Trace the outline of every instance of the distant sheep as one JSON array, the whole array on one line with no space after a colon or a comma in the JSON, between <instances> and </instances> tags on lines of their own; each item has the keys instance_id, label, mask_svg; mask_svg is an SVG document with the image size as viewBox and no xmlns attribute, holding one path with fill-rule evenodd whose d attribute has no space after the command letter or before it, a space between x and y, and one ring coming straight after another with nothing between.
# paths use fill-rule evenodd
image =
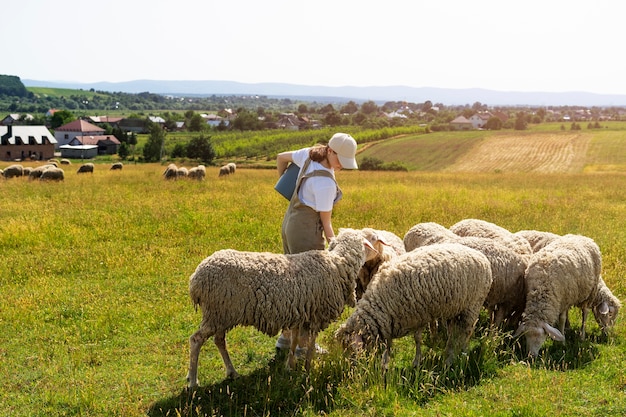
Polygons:
<instances>
[{"instance_id":1,"label":"distant sheep","mask_svg":"<svg viewBox=\"0 0 626 417\"><path fill-rule=\"evenodd\" d=\"M395 257L381 265L354 311L335 334L344 347L357 351L380 345L384 347L382 362L384 371L388 366L393 340L409 334L414 334L416 348L413 366L419 365L421 358L421 339L423 330L435 320L440 320L448 323L448 338L445 350L446 364L450 365L460 350L465 349L472 334L482 306L491 286L492 280L491 268L488 259L481 253L466 246L454 243L445 243L425 246Z\"/></svg>"},{"instance_id":2,"label":"distant sheep","mask_svg":"<svg viewBox=\"0 0 626 417\"><path fill-rule=\"evenodd\" d=\"M342 228L327 250L313 250L291 255L230 250L220 250L203 260L191 276L189 282L189 293L194 306L201 308L203 317L199 329L190 338L190 357L189 372L187 377L190 387L197 387L197 368L200 348L211 335L224 361L227 378L234 378L238 376L227 351L225 338L228 331L237 326L253 326L258 330L273 337L283 330L291 330L292 346L288 356L288 366L293 369L295 365L295 348L300 337L304 336L307 346L314 346L317 334L340 316L346 305L355 306L355 285L358 271L365 262L374 255L374 250L360 231ZM306 366L308 371L314 349L307 349Z\"/></svg>"},{"instance_id":3,"label":"distant sheep","mask_svg":"<svg viewBox=\"0 0 626 417\"><path fill-rule=\"evenodd\" d=\"M176 173L178 178L182 177L184 178L188 176L188 169L184 167L179 167Z\"/></svg>"},{"instance_id":4,"label":"distant sheep","mask_svg":"<svg viewBox=\"0 0 626 417\"><path fill-rule=\"evenodd\" d=\"M64 159L66 158L62 159L61 159L60 163L63 165L71 165L71 161L68 159Z\"/></svg>"},{"instance_id":5,"label":"distant sheep","mask_svg":"<svg viewBox=\"0 0 626 417\"><path fill-rule=\"evenodd\" d=\"M230 174L234 174L236 170L236 164L232 162L225 165L229 168Z\"/></svg>"},{"instance_id":6,"label":"distant sheep","mask_svg":"<svg viewBox=\"0 0 626 417\"><path fill-rule=\"evenodd\" d=\"M29 174L29 180L40 179L44 171L50 168L56 168L55 166L50 164L45 164L47 165L44 165L33 168Z\"/></svg>"},{"instance_id":7,"label":"distant sheep","mask_svg":"<svg viewBox=\"0 0 626 417\"><path fill-rule=\"evenodd\" d=\"M165 170L162 175L167 180L177 179L178 177L178 169L176 165L172 163L170 163Z\"/></svg>"},{"instance_id":8,"label":"distant sheep","mask_svg":"<svg viewBox=\"0 0 626 417\"><path fill-rule=\"evenodd\" d=\"M63 181L64 179L64 173L63 169L55 167L49 167L49 168L43 171L40 178L41 181Z\"/></svg>"},{"instance_id":9,"label":"distant sheep","mask_svg":"<svg viewBox=\"0 0 626 417\"><path fill-rule=\"evenodd\" d=\"M231 174L231 170L229 166L225 165L221 167L220 166L218 177L227 176Z\"/></svg>"},{"instance_id":10,"label":"distant sheep","mask_svg":"<svg viewBox=\"0 0 626 417\"><path fill-rule=\"evenodd\" d=\"M31 167L23 167L23 171L22 176L27 177L29 176L33 168Z\"/></svg>"},{"instance_id":11,"label":"distant sheep","mask_svg":"<svg viewBox=\"0 0 626 417\"><path fill-rule=\"evenodd\" d=\"M93 173L94 171L94 164L92 163L85 163L78 167L77 173Z\"/></svg>"},{"instance_id":12,"label":"distant sheep","mask_svg":"<svg viewBox=\"0 0 626 417\"><path fill-rule=\"evenodd\" d=\"M188 177L192 179L200 180L204 180L206 176L206 167L203 165L199 165L196 167L190 168L188 173Z\"/></svg>"},{"instance_id":13,"label":"distant sheep","mask_svg":"<svg viewBox=\"0 0 626 417\"><path fill-rule=\"evenodd\" d=\"M569 308L576 305L582 309L581 339L585 339L585 326L587 315L598 290L602 265L601 253L596 243L588 237L577 235L567 235L557 238L530 258L526 273L527 298L523 318L514 336L525 334L528 355L537 356L540 348L548 336L557 341L565 341L564 330ZM558 330L552 326L558 322Z\"/></svg>"},{"instance_id":14,"label":"distant sheep","mask_svg":"<svg viewBox=\"0 0 626 417\"><path fill-rule=\"evenodd\" d=\"M15 177L19 177L23 176L23 166L19 164L14 164L5 168L3 172L4 177L7 179Z\"/></svg>"},{"instance_id":15,"label":"distant sheep","mask_svg":"<svg viewBox=\"0 0 626 417\"><path fill-rule=\"evenodd\" d=\"M530 230L521 230L513 234L519 236L520 236L527 240L529 243L533 252L534 253L541 249L554 240L560 236L554 233L544 231Z\"/></svg>"},{"instance_id":16,"label":"distant sheep","mask_svg":"<svg viewBox=\"0 0 626 417\"><path fill-rule=\"evenodd\" d=\"M123 166L123 163L121 162L117 162L112 164L110 170L122 170Z\"/></svg>"},{"instance_id":17,"label":"distant sheep","mask_svg":"<svg viewBox=\"0 0 626 417\"><path fill-rule=\"evenodd\" d=\"M508 246L515 251L524 256L529 256L533 253L530 245L527 240L520 236L515 235L508 230L498 225L483 220L475 219L464 219L453 225L449 228L452 232L460 236L473 236L494 239Z\"/></svg>"},{"instance_id":18,"label":"distant sheep","mask_svg":"<svg viewBox=\"0 0 626 417\"><path fill-rule=\"evenodd\" d=\"M359 272L357 282L356 291L357 301L361 298L373 276L378 270L381 264L395 256L403 254L406 252L403 241L398 236L391 232L383 230L377 230L370 228L363 228L362 230L366 238L378 252L375 257L365 263Z\"/></svg>"}]
</instances>

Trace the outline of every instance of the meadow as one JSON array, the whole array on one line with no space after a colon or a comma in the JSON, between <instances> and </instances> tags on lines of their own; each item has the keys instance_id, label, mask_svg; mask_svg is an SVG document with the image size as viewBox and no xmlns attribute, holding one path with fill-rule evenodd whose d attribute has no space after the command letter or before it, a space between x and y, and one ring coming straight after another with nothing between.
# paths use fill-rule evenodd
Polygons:
<instances>
[{"instance_id":1,"label":"meadow","mask_svg":"<svg viewBox=\"0 0 626 417\"><path fill-rule=\"evenodd\" d=\"M626 414L626 326L621 316L609 338L602 335L593 317L588 320L588 339L582 343L576 339L581 313L571 311L572 328L566 345L547 341L537 362L527 361L521 341L511 338L511 332L491 330L482 316L468 351L450 370L441 366L441 346L427 338L422 366L412 369L413 338L404 338L396 342L390 370L384 379L380 373L380 357L376 352L350 361L334 340L332 334L351 309L317 338L330 352L315 359L310 373L285 371L275 357L274 339L250 328L236 328L226 336L233 363L243 377L227 382L222 361L211 340L201 350L199 371L200 389L191 393L185 389L188 360L188 337L197 329L202 315L194 310L187 293L188 278L202 259L221 248L281 252L280 225L287 202L274 191L275 171L264 169L238 169L235 175L219 178L217 167L209 167L206 181L164 181L162 164L125 164L123 171L110 171L107 164L98 164L94 173L77 175L73 164L60 184L18 178L0 181L0 248L3 260L0 264L0 413L13 416L316 416L601 416ZM447 170L489 136L457 136L457 148L452 137L440 139L449 150L459 149L452 159L442 151L444 162L430 162L432 169L403 172L342 171L336 175L345 196L332 215L334 227L371 227L388 230L402 236L415 223L434 221L447 227L466 217L491 221L512 231L531 229L583 234L596 240L603 253L603 278L619 299L626 299L626 230L623 226L626 210L624 135L617 129L598 132L583 131L587 142L576 172L544 172L530 168L520 172L494 169L481 172ZM413 164L423 164L425 135L391 154L406 155L411 148ZM385 141L366 149L381 156Z\"/></svg>"}]
</instances>

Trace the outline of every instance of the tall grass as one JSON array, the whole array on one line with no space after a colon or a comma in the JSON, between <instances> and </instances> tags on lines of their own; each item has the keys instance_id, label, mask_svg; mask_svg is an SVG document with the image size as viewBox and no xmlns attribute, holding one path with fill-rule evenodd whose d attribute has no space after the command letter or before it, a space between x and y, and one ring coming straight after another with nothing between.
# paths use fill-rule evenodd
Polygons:
<instances>
[{"instance_id":1,"label":"tall grass","mask_svg":"<svg viewBox=\"0 0 626 417\"><path fill-rule=\"evenodd\" d=\"M199 325L200 313L194 311L187 294L188 277L203 258L221 248L281 252L279 229L286 203L273 189L275 171L240 169L233 176L218 178L217 168L209 168L206 181L164 181L161 164L126 165L121 172L97 166L94 174L77 174L69 167L63 183L47 183L19 178L1 181L0 246L3 260L0 264L0 393L0 413L15 416L62 416L217 415L234 416L315 415L351 416L408 415L578 416L623 415L626 411L625 342L626 328L621 319L610 338L603 338L594 320L590 318L588 341L580 342L569 332L567 345L546 342L540 360L529 364L519 343L506 332L490 330L482 316L468 351L450 370L442 367L440 342L426 339L423 365L412 370L414 347L411 337L396 340L390 371L382 377L379 353L349 359L331 337L350 309L317 339L331 352L314 360L311 372L287 372L274 354L274 339L249 328L237 328L228 334L229 351L242 378L225 382L223 362L211 340L202 349L199 369L200 389L192 393L185 391L189 337ZM403 235L416 222L433 221L448 226L464 218L482 218L511 230L534 229L584 234L596 240L604 255L604 280L622 300L626 294L626 228L626 189L622 173L566 175L404 173L399 172L339 172L338 179L345 196L333 215L334 228L370 226ZM580 324L580 313L570 315L574 331Z\"/></svg>"}]
</instances>

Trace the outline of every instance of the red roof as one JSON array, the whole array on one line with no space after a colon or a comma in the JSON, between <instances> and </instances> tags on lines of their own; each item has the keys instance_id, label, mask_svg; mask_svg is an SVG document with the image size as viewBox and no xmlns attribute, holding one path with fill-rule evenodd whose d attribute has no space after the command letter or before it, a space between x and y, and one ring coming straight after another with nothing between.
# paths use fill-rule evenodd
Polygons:
<instances>
[{"instance_id":1,"label":"red roof","mask_svg":"<svg viewBox=\"0 0 626 417\"><path fill-rule=\"evenodd\" d=\"M62 126L58 127L55 131L62 131L83 132L103 132L106 130L80 119L71 122Z\"/></svg>"}]
</instances>

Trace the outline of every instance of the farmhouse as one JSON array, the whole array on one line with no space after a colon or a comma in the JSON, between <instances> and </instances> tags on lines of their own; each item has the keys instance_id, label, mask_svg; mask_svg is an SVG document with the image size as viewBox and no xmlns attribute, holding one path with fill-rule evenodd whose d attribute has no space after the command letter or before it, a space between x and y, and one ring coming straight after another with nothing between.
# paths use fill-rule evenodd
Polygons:
<instances>
[{"instance_id":1,"label":"farmhouse","mask_svg":"<svg viewBox=\"0 0 626 417\"><path fill-rule=\"evenodd\" d=\"M54 153L57 142L55 138L45 126L37 126L33 125L17 126L7 125L9 126L0 126L0 158L4 160L23 160L27 159L38 160L46 160L54 157Z\"/></svg>"},{"instance_id":2,"label":"farmhouse","mask_svg":"<svg viewBox=\"0 0 626 417\"><path fill-rule=\"evenodd\" d=\"M75 136L73 140L67 145L74 146L96 146L99 154L115 154L119 151L120 141L113 135L90 135L88 136Z\"/></svg>"},{"instance_id":3,"label":"farmhouse","mask_svg":"<svg viewBox=\"0 0 626 417\"><path fill-rule=\"evenodd\" d=\"M458 117L451 121L450 124L451 128L455 129L456 130L469 130L473 129L473 125L472 122L465 117L463 116L458 116Z\"/></svg>"},{"instance_id":4,"label":"farmhouse","mask_svg":"<svg viewBox=\"0 0 626 417\"><path fill-rule=\"evenodd\" d=\"M484 113L476 113L472 115L469 119L470 123L471 122L474 129L479 129L484 127L492 116L491 114L487 112L482 112Z\"/></svg>"},{"instance_id":5,"label":"farmhouse","mask_svg":"<svg viewBox=\"0 0 626 417\"><path fill-rule=\"evenodd\" d=\"M70 144L77 136L99 136L104 134L105 130L86 121L82 120L76 120L55 129L55 138L57 142L56 146L57 150L61 146Z\"/></svg>"}]
</instances>

